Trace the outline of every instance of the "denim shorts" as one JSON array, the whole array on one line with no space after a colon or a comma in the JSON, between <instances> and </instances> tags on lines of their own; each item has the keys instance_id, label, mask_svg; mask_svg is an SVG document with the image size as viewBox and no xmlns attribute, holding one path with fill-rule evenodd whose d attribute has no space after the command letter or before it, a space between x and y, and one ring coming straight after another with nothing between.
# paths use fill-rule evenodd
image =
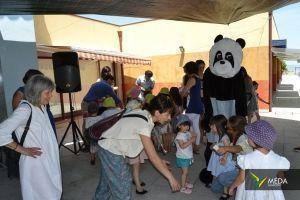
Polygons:
<instances>
[{"instance_id":1,"label":"denim shorts","mask_svg":"<svg viewBox=\"0 0 300 200\"><path fill-rule=\"evenodd\" d=\"M193 159L186 159L178 158L177 156L176 161L176 163L177 167L181 168L185 168L191 166L193 162Z\"/></svg>"},{"instance_id":2,"label":"denim shorts","mask_svg":"<svg viewBox=\"0 0 300 200\"><path fill-rule=\"evenodd\" d=\"M222 173L217 177L213 180L212 184L211 189L214 193L223 193L224 189L224 187L229 187L234 181L238 175L239 171L240 170L236 169L234 170Z\"/></svg>"}]
</instances>

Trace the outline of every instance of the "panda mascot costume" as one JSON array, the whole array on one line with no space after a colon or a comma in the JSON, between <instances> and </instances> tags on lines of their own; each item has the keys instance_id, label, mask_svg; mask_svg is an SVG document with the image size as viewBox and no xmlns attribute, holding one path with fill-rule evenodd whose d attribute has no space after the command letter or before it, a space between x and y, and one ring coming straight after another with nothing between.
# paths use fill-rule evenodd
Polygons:
<instances>
[{"instance_id":1,"label":"panda mascot costume","mask_svg":"<svg viewBox=\"0 0 300 200\"><path fill-rule=\"evenodd\" d=\"M212 47L209 53L209 67L205 71L203 78L203 98L205 109L205 113L204 120L206 128L209 130L209 121L212 116L221 114L228 118L234 115L247 116L247 109L244 80L244 69L241 65L243 54L242 50L245 46L245 41L240 38L235 41L229 38L225 38L221 35L218 35L215 39Z\"/></svg>"}]
</instances>

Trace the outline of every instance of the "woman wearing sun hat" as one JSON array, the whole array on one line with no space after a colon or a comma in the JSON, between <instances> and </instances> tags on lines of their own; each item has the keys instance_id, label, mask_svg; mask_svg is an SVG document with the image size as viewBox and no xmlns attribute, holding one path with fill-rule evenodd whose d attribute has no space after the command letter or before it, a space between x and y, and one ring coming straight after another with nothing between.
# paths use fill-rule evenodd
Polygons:
<instances>
[{"instance_id":1,"label":"woman wearing sun hat","mask_svg":"<svg viewBox=\"0 0 300 200\"><path fill-rule=\"evenodd\" d=\"M247 134L249 144L254 148L254 152L244 155L238 156L237 163L240 168L239 175L229 189L229 193L232 194L234 189L237 188L236 199L251 200L257 199L258 200L284 200L284 193L280 190L245 190L245 169L290 169L290 162L286 158L281 156L277 154L272 150L278 134L272 126L272 125L267 122L263 120L259 120L247 126L246 126L245 130Z\"/></svg>"}]
</instances>

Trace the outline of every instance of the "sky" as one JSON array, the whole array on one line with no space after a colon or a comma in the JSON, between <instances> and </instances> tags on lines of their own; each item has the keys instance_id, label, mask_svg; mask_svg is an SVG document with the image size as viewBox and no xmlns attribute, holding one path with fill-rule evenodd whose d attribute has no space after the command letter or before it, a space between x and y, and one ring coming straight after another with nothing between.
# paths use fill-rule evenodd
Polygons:
<instances>
[{"instance_id":1,"label":"sky","mask_svg":"<svg viewBox=\"0 0 300 200\"><path fill-rule=\"evenodd\" d=\"M102 15L89 14L87 15L79 15L82 16L94 19L103 21L109 23L119 25L123 25L138 22L147 20L149 20L145 18L141 18L125 17L114 16Z\"/></svg>"},{"instance_id":2,"label":"sky","mask_svg":"<svg viewBox=\"0 0 300 200\"><path fill-rule=\"evenodd\" d=\"M274 15L275 21L279 35L280 39L287 39L287 47L289 48L300 49L300 36L299 38L300 30L300 3L296 3L282 8L274 11Z\"/></svg>"},{"instance_id":3,"label":"sky","mask_svg":"<svg viewBox=\"0 0 300 200\"><path fill-rule=\"evenodd\" d=\"M280 39L287 39L287 48L296 49L300 49L300 35L300 21L300 3L296 3L282 8L274 11L273 13L275 20ZM114 24L121 25L138 22L146 20L148 19L143 18L121 17L114 16L96 15L83 15L83 16L104 21L110 23ZM292 64L298 64L295 62L288 62L287 64L291 65Z\"/></svg>"},{"instance_id":4,"label":"sky","mask_svg":"<svg viewBox=\"0 0 300 200\"><path fill-rule=\"evenodd\" d=\"M275 20L280 39L287 39L287 48L296 49L300 49L300 39L299 35L300 31L300 3L296 3L282 8L274 11L273 13ZM286 61L288 68L292 68L296 66L300 66L300 64L295 61Z\"/></svg>"}]
</instances>

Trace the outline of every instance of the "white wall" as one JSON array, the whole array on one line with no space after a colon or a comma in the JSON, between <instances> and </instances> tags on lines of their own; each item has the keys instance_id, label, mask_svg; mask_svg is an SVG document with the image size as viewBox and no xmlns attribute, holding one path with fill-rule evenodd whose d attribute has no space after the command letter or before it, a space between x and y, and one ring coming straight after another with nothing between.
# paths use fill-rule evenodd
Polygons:
<instances>
[{"instance_id":1,"label":"white wall","mask_svg":"<svg viewBox=\"0 0 300 200\"><path fill-rule=\"evenodd\" d=\"M14 91L19 87L23 85L22 79L26 71L31 68L37 69L37 59L35 39L35 35L33 17L28 15L26 16L0 16L0 53L2 74L4 89L7 112L9 115L12 111L11 102Z\"/></svg>"},{"instance_id":2,"label":"white wall","mask_svg":"<svg viewBox=\"0 0 300 200\"><path fill-rule=\"evenodd\" d=\"M121 29L123 32L123 46L124 52L140 55L148 56L180 54L179 46L183 46L186 53L203 52L207 52L211 47L215 38L218 34L223 34L224 37L228 37L233 39L242 38L246 40L246 48L250 47L267 46L269 41L268 36L268 13L262 13L233 23L229 25L215 24L205 23L189 22L166 20L156 20L128 25L122 26Z\"/></svg>"}]
</instances>

